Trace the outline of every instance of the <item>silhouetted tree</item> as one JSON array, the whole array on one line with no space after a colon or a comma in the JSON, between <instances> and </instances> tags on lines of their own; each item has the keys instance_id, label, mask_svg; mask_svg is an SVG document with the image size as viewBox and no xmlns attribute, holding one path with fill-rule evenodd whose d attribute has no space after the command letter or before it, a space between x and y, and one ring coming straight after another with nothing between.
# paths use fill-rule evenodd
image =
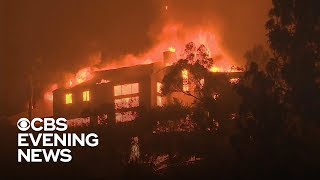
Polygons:
<instances>
[{"instance_id":1,"label":"silhouetted tree","mask_svg":"<svg viewBox=\"0 0 320 180\"><path fill-rule=\"evenodd\" d=\"M244 119L249 115L254 123L255 138L266 139L278 138L284 135L295 136L302 121L307 122L318 121L318 113L320 109L319 68L319 60L320 20L319 22L320 14L317 9L319 2L315 0L309 0L305 1L299 0L291 0L285 1L277 0L273 0L273 7L269 13L269 19L266 24L270 46L273 57L269 59L265 67L265 72L260 71L256 62L260 61L262 57L267 57L265 52L259 48L255 48L244 55L251 64L237 88L237 90L243 99L239 113L240 119Z\"/></svg>"},{"instance_id":2,"label":"silhouetted tree","mask_svg":"<svg viewBox=\"0 0 320 180\"><path fill-rule=\"evenodd\" d=\"M261 70L265 70L267 64L270 59L270 53L261 45L255 45L252 49L246 52L244 56L246 60L246 68L249 68L250 64L253 62L257 63L261 69Z\"/></svg>"},{"instance_id":3,"label":"silhouetted tree","mask_svg":"<svg viewBox=\"0 0 320 180\"><path fill-rule=\"evenodd\" d=\"M208 49L204 45L196 46L192 41L191 43L186 44L184 57L176 62L168 69L164 78L163 79L163 83L162 94L167 95L176 92L178 92L193 98L193 103L190 117L198 124L201 129L209 128L218 125L217 122L221 123L222 120L226 118L230 113L231 108L226 107L235 103L230 101L233 99L224 92L232 88L229 82L229 77L223 74L214 75L210 70L213 64L213 60L209 55ZM182 73L183 71L187 72L188 89L184 89L183 86L184 81Z\"/></svg>"},{"instance_id":4,"label":"silhouetted tree","mask_svg":"<svg viewBox=\"0 0 320 180\"><path fill-rule=\"evenodd\" d=\"M266 24L269 42L272 55L266 64L265 71L260 71L258 65L260 58L264 56L262 51L250 50L245 57L251 61L251 62L244 75L237 86L236 90L242 98L242 102L239 109L238 123L240 128L240 133L232 138L232 142L239 151L240 146L247 145L255 148L261 159L272 159L271 164L266 166L270 168L279 162L285 163L291 167L298 166L306 162L311 162L318 155L311 153L320 148L315 148L319 143L311 139L320 133L314 133L317 129L315 125L320 123L318 116L320 109L320 93L319 84L320 80L319 55L320 46L319 42L320 38L320 22L319 1L315 0L273 0L273 7L269 13L269 19ZM253 56L254 52L258 52L258 55Z\"/></svg>"},{"instance_id":5,"label":"silhouetted tree","mask_svg":"<svg viewBox=\"0 0 320 180\"><path fill-rule=\"evenodd\" d=\"M318 113L320 109L320 91L319 87L320 71L319 65L320 61L320 10L319 12L320 2L317 0L289 0L285 1L277 0L273 0L273 7L269 13L269 19L266 24L270 46L273 52L274 59L271 63L280 65L280 75L288 86L288 90L286 93L286 101L290 106L290 111L296 113L297 116L305 121L311 121L319 123Z\"/></svg>"},{"instance_id":6,"label":"silhouetted tree","mask_svg":"<svg viewBox=\"0 0 320 180\"><path fill-rule=\"evenodd\" d=\"M237 86L236 89L238 93L242 98L242 101L239 107L239 125L245 135L247 139L253 140L259 143L272 143L273 140L281 135L283 128L283 118L285 114L284 108L284 104L280 101L274 88L275 82L269 75L259 70L257 63L252 62Z\"/></svg>"}]
</instances>

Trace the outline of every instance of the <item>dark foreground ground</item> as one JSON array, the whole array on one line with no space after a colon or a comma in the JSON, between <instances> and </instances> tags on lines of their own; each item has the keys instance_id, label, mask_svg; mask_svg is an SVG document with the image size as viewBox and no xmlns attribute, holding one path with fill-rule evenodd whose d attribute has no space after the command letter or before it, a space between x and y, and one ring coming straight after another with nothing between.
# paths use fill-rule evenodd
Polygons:
<instances>
[{"instance_id":1,"label":"dark foreground ground","mask_svg":"<svg viewBox=\"0 0 320 180\"><path fill-rule=\"evenodd\" d=\"M147 178L152 179L194 179L205 178L228 179L278 179L283 178L300 179L319 178L320 166L320 152L314 153L320 147L313 147L313 149L305 148L305 146L298 147L291 147L299 150L298 152L293 150L291 151L289 146L283 144L284 148L265 150L263 154L258 154L245 149L246 153L237 153L228 142L226 137L224 142L222 137L215 138L209 137L203 137L212 139L209 143L205 141L190 142L186 137L177 138L170 144L169 153L174 152L180 152L185 148L186 154L181 153L180 156L184 156L187 154L197 154L203 158L192 163L174 162L167 163L166 167L155 171L152 165L147 163L147 158L145 154L160 154L169 149L164 148L160 139L146 141L141 143L142 158L146 160L138 165L126 165L128 153L127 149L130 143L122 140L110 140L115 137L105 138L101 137L99 146L95 148L76 148L72 150L73 159L71 163L17 163L17 142L16 138L17 134L16 127L7 126L3 126L1 133L1 170L0 179L15 179L19 178L30 179L115 179L143 179ZM206 149L196 152L192 146L197 146L201 149ZM146 145L151 141L156 141L150 145ZM309 153L300 153L299 151L311 152ZM183 148L178 144L182 142ZM169 137L160 137L165 139ZM320 141L318 138L314 141Z\"/></svg>"}]
</instances>

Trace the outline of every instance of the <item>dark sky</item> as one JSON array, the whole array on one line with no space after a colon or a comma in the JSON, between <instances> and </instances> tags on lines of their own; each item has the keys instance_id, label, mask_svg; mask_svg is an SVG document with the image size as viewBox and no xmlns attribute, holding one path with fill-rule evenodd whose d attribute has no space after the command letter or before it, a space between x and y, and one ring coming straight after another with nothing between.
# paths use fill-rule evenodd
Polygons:
<instances>
[{"instance_id":1,"label":"dark sky","mask_svg":"<svg viewBox=\"0 0 320 180\"><path fill-rule=\"evenodd\" d=\"M36 85L38 93L49 84L58 81L64 73L75 73L79 68L89 65L88 56L95 52L102 52L104 64L110 60L125 54L137 54L145 51L156 43L154 37L160 30L166 20L172 19L190 26L198 26L204 23L216 23L221 33L223 44L234 56L242 57L245 51L257 44L266 42L264 24L267 18L267 13L271 6L271 0L241 0L237 1L231 0L150 0L57 0L0 0L0 70L1 76L0 95L0 114L11 114L23 110L27 97L27 74L33 69ZM165 16L163 7L168 4L168 11ZM38 97L43 94L37 93Z\"/></svg>"}]
</instances>

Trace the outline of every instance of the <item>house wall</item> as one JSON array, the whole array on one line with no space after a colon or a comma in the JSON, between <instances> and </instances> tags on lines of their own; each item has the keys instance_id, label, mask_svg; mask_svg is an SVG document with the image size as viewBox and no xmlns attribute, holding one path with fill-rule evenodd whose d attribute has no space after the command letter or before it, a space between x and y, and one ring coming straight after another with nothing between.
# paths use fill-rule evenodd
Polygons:
<instances>
[{"instance_id":1,"label":"house wall","mask_svg":"<svg viewBox=\"0 0 320 180\"><path fill-rule=\"evenodd\" d=\"M132 111L139 112L140 110L140 108L150 109L151 107L151 103L150 105L151 99L151 80L150 76L143 76L145 77L140 77L136 79L130 79L123 81L116 82L112 83L112 88L117 85L129 84L138 83L139 85L139 93L137 94L133 94L117 96L114 96L114 94L112 91L113 99L113 103L115 99L117 99L126 98L138 96L139 98L139 106L137 107L128 108L124 108L116 110L116 112L121 112Z\"/></svg>"},{"instance_id":2,"label":"house wall","mask_svg":"<svg viewBox=\"0 0 320 180\"><path fill-rule=\"evenodd\" d=\"M115 122L115 114L118 113L130 111L138 112L142 109L148 110L153 107L157 106L157 96L162 95L157 92L157 82L161 82L166 72L166 68L163 63L155 63L148 65L143 65L100 72L100 75L95 76L95 79L91 80L85 84L81 84L69 89L59 89L53 92L53 115L55 118L62 117L69 119L83 117L92 117L90 121L96 121L98 115L107 114L108 116L108 120ZM213 73L209 81L204 82L217 84L217 88L223 88L228 82L229 78L240 77L240 73ZM135 83L139 83L139 94L133 94L114 96L114 85L132 84ZM139 96L139 107L124 108L115 110L115 99L127 98L127 97ZM194 99L193 98L182 93L173 93L161 99L166 104L172 103L174 98L181 100L186 105L191 105ZM90 91L90 102L83 102L81 93L88 90ZM73 101L70 105L65 103L65 97L66 93L73 93ZM219 85L219 83L216 79L226 81ZM96 83L107 79L108 83Z\"/></svg>"},{"instance_id":3,"label":"house wall","mask_svg":"<svg viewBox=\"0 0 320 180\"><path fill-rule=\"evenodd\" d=\"M239 98L237 94L234 90L232 85L229 80L232 78L239 78L241 77L243 73L241 72L220 72L216 73L212 73L209 79L204 80L205 85L207 83L211 84L209 85L218 91L216 92L222 92L226 96L230 96L229 100L236 102L231 105L237 105L239 101ZM181 92L174 92L169 95L166 98L167 103L173 103L174 99L178 99L181 103L188 106L192 105L195 99L192 97L185 94Z\"/></svg>"},{"instance_id":4,"label":"house wall","mask_svg":"<svg viewBox=\"0 0 320 180\"><path fill-rule=\"evenodd\" d=\"M68 89L61 89L54 91L53 96L53 110L54 114L53 115L55 118L62 117L69 119L83 117L96 116L100 114L107 114L111 121L114 121L115 107L114 103L115 99L119 99L128 97L139 96L139 107L133 108L125 108L117 110L117 112L123 112L131 110L134 111L139 111L140 107L141 108L151 109L151 76L142 76L137 78L132 77L127 79L122 79L114 78L119 81L110 82L105 84L92 84L85 86L78 86ZM114 86L118 85L129 84L133 83L139 83L139 93L137 94L124 95L118 96L114 96ZM82 92L86 91L89 90L90 94L90 101L86 102L83 101ZM72 93L72 99L73 99L71 104L66 104L65 97L67 93Z\"/></svg>"},{"instance_id":5,"label":"house wall","mask_svg":"<svg viewBox=\"0 0 320 180\"><path fill-rule=\"evenodd\" d=\"M113 98L112 94L113 92L111 86L107 84L103 84L99 85L94 84L90 86L80 86L69 89L61 89L54 91L53 96L53 115L55 118L62 117L69 119L73 118L84 117L88 117L88 115L97 113L103 109L103 106L107 106L113 104ZM67 93L72 93L72 104L65 104L65 97ZM90 101L83 101L83 91L90 91Z\"/></svg>"}]
</instances>

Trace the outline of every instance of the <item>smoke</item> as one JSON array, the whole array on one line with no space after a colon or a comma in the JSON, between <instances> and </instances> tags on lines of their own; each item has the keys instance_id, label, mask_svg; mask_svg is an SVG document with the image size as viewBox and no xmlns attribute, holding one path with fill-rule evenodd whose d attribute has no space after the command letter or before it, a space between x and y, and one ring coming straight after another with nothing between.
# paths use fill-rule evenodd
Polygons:
<instances>
[{"instance_id":1,"label":"smoke","mask_svg":"<svg viewBox=\"0 0 320 180\"><path fill-rule=\"evenodd\" d=\"M1 103L1 111L6 114L18 111L25 106L28 95L27 94L28 84L26 76L32 72L34 79L34 85L39 99L42 95L42 91L50 84L63 79L70 74L76 73L78 69L95 64L90 58L93 54L101 53L102 59L106 60L118 57L123 54L131 53L135 54L143 51L152 44L152 39L147 36L150 24L157 20L160 15L155 2L147 0L129 1L70 0L51 0L47 1L37 0L21 1L10 0L6 1L1 1L2 8L1 15L1 45L5 50L1 55L1 60L3 64L1 67L1 77L5 77L1 83L5 98Z\"/></svg>"},{"instance_id":2,"label":"smoke","mask_svg":"<svg viewBox=\"0 0 320 180\"><path fill-rule=\"evenodd\" d=\"M232 58L241 63L243 63L243 55L247 50L252 48L256 44L265 44L267 40L265 35L266 33L264 26L267 19L268 12L272 4L271 0L261 0L257 1L253 0L243 0L239 1L229 0L209 0L193 1L176 0L174 1L169 1L170 12L168 16L178 22L182 22L187 26L200 26L209 27L215 30L220 39L221 47L222 48L226 49Z\"/></svg>"},{"instance_id":3,"label":"smoke","mask_svg":"<svg viewBox=\"0 0 320 180\"><path fill-rule=\"evenodd\" d=\"M1 46L4 51L0 53L1 63L1 82L6 86L1 86L4 98L1 102L1 112L7 114L19 111L23 108L27 99L28 82L26 78L28 74L33 74L38 99L43 96L43 92L56 83L61 84L65 83L65 79L75 75L78 70L86 67L101 68L117 67L123 65L133 65L139 63L146 63L161 59L162 51L173 45L176 49L179 56L184 44L190 41L207 44L212 52L222 55L220 59L226 59L232 63L243 64L243 54L255 44L266 42L264 26L267 16L267 12L271 6L271 2L267 0L260 1L250 0L237 1L227 0L223 1L215 0L152 0L126 1L122 0L112 1L86 0L53 0L45 1L39 0L21 1L10 0L1 2L1 28Z\"/></svg>"}]
</instances>

